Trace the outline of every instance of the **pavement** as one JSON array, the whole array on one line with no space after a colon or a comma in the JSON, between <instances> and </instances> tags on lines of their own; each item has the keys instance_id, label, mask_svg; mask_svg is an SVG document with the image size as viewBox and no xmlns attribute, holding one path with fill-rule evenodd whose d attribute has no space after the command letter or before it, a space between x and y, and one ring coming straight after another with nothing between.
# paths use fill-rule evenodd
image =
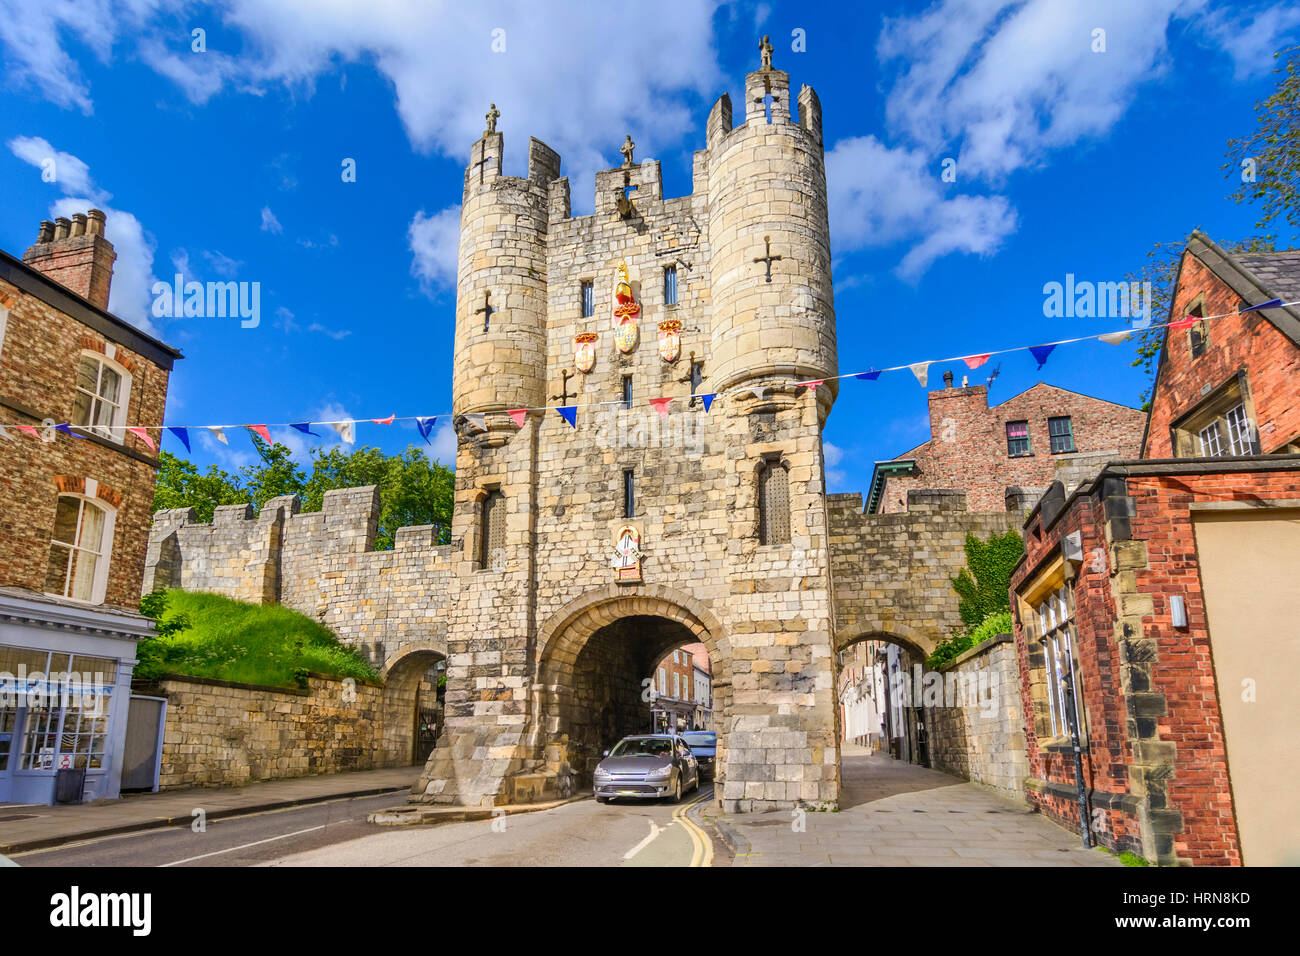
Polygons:
<instances>
[{"instance_id":1,"label":"pavement","mask_svg":"<svg viewBox=\"0 0 1300 956\"><path fill-rule=\"evenodd\" d=\"M81 805L39 806L0 804L0 855L8 855L120 834L172 826L191 826L197 809L211 820L347 798L407 791L419 775L419 766L323 775L253 783L239 788L198 788L157 793L137 794Z\"/></svg>"},{"instance_id":2,"label":"pavement","mask_svg":"<svg viewBox=\"0 0 1300 956\"><path fill-rule=\"evenodd\" d=\"M1023 802L946 774L894 760L851 745L843 745L841 807L837 812L774 811L769 813L726 815L715 809L705 811L704 818L713 822L734 856L732 866L1047 866L1088 867L1123 866L1116 857L1099 850L1082 848L1079 837L1029 809Z\"/></svg>"}]
</instances>

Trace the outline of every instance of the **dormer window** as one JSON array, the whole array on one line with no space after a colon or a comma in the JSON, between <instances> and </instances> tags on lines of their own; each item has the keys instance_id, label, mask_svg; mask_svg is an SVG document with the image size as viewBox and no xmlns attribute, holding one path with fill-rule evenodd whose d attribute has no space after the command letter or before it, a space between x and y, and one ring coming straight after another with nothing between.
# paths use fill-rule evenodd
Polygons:
<instances>
[{"instance_id":1,"label":"dormer window","mask_svg":"<svg viewBox=\"0 0 1300 956\"><path fill-rule=\"evenodd\" d=\"M1193 410L1174 423L1172 430L1172 446L1177 457L1214 457L1255 455L1261 452L1257 427L1252 416L1248 390L1243 373L1234 377L1212 393Z\"/></svg>"}]
</instances>

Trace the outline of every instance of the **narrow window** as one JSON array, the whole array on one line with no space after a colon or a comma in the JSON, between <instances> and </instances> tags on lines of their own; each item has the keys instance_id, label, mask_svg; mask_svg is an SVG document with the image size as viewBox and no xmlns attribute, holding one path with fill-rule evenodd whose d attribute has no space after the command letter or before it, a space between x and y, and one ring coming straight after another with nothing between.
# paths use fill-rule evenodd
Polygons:
<instances>
[{"instance_id":1,"label":"narrow window","mask_svg":"<svg viewBox=\"0 0 1300 956\"><path fill-rule=\"evenodd\" d=\"M765 461L759 470L759 535L761 545L784 544L790 542L790 527L788 473L785 464L777 460Z\"/></svg>"},{"instance_id":2,"label":"narrow window","mask_svg":"<svg viewBox=\"0 0 1300 956\"><path fill-rule=\"evenodd\" d=\"M1051 454L1066 453L1076 451L1072 431L1071 417L1067 416L1060 417L1049 417L1048 422L1050 449Z\"/></svg>"},{"instance_id":3,"label":"narrow window","mask_svg":"<svg viewBox=\"0 0 1300 956\"><path fill-rule=\"evenodd\" d=\"M665 669L661 666L658 670L658 689L661 694L665 694L667 685Z\"/></svg>"},{"instance_id":4,"label":"narrow window","mask_svg":"<svg viewBox=\"0 0 1300 956\"><path fill-rule=\"evenodd\" d=\"M677 276L677 270L675 265L664 268L664 302L668 305L676 305L678 301Z\"/></svg>"},{"instance_id":5,"label":"narrow window","mask_svg":"<svg viewBox=\"0 0 1300 956\"><path fill-rule=\"evenodd\" d=\"M631 375L627 374L622 377L622 400L624 409L631 409L634 395L633 390L633 380Z\"/></svg>"},{"instance_id":6,"label":"narrow window","mask_svg":"<svg viewBox=\"0 0 1300 956\"><path fill-rule=\"evenodd\" d=\"M583 280L580 287L581 295L581 313L582 317L590 317L594 315L594 288L592 280Z\"/></svg>"},{"instance_id":7,"label":"narrow window","mask_svg":"<svg viewBox=\"0 0 1300 956\"><path fill-rule=\"evenodd\" d=\"M702 383L702 362L691 362L690 379L692 400L698 392Z\"/></svg>"},{"instance_id":8,"label":"narrow window","mask_svg":"<svg viewBox=\"0 0 1300 956\"><path fill-rule=\"evenodd\" d=\"M1230 448L1233 455L1253 455L1259 453L1259 448L1254 436L1254 431L1243 404L1238 404L1227 412L1225 417L1228 427Z\"/></svg>"},{"instance_id":9,"label":"narrow window","mask_svg":"<svg viewBox=\"0 0 1300 956\"><path fill-rule=\"evenodd\" d=\"M1007 422L1006 428L1008 452L1009 457L1027 456L1031 453L1027 421Z\"/></svg>"},{"instance_id":10,"label":"narrow window","mask_svg":"<svg viewBox=\"0 0 1300 956\"><path fill-rule=\"evenodd\" d=\"M108 561L105 531L107 512L87 499L66 495L58 498L45 584L45 592L88 602L101 602Z\"/></svg>"},{"instance_id":11,"label":"narrow window","mask_svg":"<svg viewBox=\"0 0 1300 956\"><path fill-rule=\"evenodd\" d=\"M624 517L629 519L635 517L635 494L634 471L630 469L623 470Z\"/></svg>"},{"instance_id":12,"label":"narrow window","mask_svg":"<svg viewBox=\"0 0 1300 956\"><path fill-rule=\"evenodd\" d=\"M482 500L479 567L485 570L499 566L498 557L504 558L505 530L505 518L504 495L500 490L490 490Z\"/></svg>"},{"instance_id":13,"label":"narrow window","mask_svg":"<svg viewBox=\"0 0 1300 956\"><path fill-rule=\"evenodd\" d=\"M1199 434L1201 457L1219 457L1223 456L1221 433L1218 420L1216 420L1200 430Z\"/></svg>"},{"instance_id":14,"label":"narrow window","mask_svg":"<svg viewBox=\"0 0 1300 956\"><path fill-rule=\"evenodd\" d=\"M1189 330L1189 341L1191 354L1193 358L1203 355L1208 348L1209 330L1207 321L1202 320L1194 323Z\"/></svg>"},{"instance_id":15,"label":"narrow window","mask_svg":"<svg viewBox=\"0 0 1300 956\"><path fill-rule=\"evenodd\" d=\"M111 428L121 423L123 408L123 380L121 374L104 362L90 355L82 355L78 363L75 397L71 424L81 426L107 437L112 437Z\"/></svg>"}]
</instances>

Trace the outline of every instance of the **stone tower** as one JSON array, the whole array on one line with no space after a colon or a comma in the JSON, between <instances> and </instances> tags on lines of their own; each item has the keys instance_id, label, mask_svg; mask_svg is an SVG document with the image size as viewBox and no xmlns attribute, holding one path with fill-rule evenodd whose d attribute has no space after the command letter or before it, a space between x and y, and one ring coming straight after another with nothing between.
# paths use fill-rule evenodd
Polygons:
<instances>
[{"instance_id":1,"label":"stone tower","mask_svg":"<svg viewBox=\"0 0 1300 956\"><path fill-rule=\"evenodd\" d=\"M595 214L573 218L557 153L531 139L527 178L502 176L503 137L490 114L488 131L471 147L463 195L455 333L454 414L459 441L450 582L444 613L448 655L447 724L417 788L417 800L499 804L591 784L591 769L620 735L650 729L645 684L653 664L676 646L702 640L712 657L720 798L732 811L830 805L838 799L838 736L832 653L833 624L821 432L835 395L834 383L797 385L837 374L820 106L814 91L804 86L792 117L788 75L763 63L745 82L745 123L733 128L731 99L720 96L707 121L707 148L694 154L692 194L665 199L658 162L634 159L635 144L624 140L622 165L596 173ZM552 408L571 406L574 427Z\"/></svg>"}]
</instances>

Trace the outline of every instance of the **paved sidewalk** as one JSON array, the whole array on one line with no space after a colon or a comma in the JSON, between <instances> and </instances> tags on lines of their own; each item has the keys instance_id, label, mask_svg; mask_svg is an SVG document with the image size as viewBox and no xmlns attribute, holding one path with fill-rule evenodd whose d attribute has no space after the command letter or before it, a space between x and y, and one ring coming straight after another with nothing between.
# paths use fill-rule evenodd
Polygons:
<instances>
[{"instance_id":1,"label":"paved sidewalk","mask_svg":"<svg viewBox=\"0 0 1300 956\"><path fill-rule=\"evenodd\" d=\"M24 806L0 803L0 855L45 848L109 835L191 823L194 809L203 809L208 820L334 799L408 790L421 772L419 766L332 774L254 783L238 788L202 788L135 795L76 806Z\"/></svg>"},{"instance_id":2,"label":"paved sidewalk","mask_svg":"<svg viewBox=\"0 0 1300 956\"><path fill-rule=\"evenodd\" d=\"M806 832L795 832L792 811L722 816L720 828L736 853L733 866L1122 866L1116 858L1102 851L1082 849L1078 837L1008 798L948 775L849 747L843 749L841 811L832 813L807 812L803 817Z\"/></svg>"}]
</instances>

